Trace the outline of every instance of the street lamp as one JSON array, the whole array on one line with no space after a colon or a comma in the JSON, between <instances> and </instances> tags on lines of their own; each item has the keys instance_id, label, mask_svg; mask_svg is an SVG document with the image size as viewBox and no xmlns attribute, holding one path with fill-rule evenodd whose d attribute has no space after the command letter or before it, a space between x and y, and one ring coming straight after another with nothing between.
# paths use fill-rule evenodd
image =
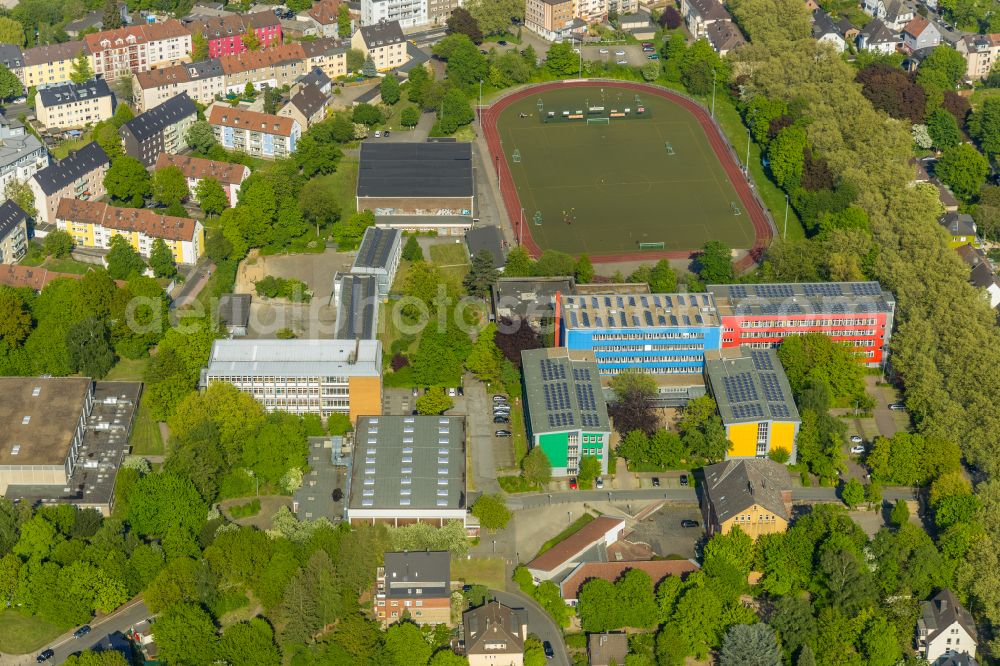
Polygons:
<instances>
[{"instance_id":1,"label":"street lamp","mask_svg":"<svg viewBox=\"0 0 1000 666\"><path fill-rule=\"evenodd\" d=\"M483 130L482 123L482 89L483 81L482 78L479 82L479 98L478 113L480 129L481 134Z\"/></svg>"},{"instance_id":2,"label":"street lamp","mask_svg":"<svg viewBox=\"0 0 1000 666\"><path fill-rule=\"evenodd\" d=\"M750 155L751 133L749 126L747 129L747 140L746 159L744 167L745 171L745 176L749 179L749 167Z\"/></svg>"},{"instance_id":3,"label":"street lamp","mask_svg":"<svg viewBox=\"0 0 1000 666\"><path fill-rule=\"evenodd\" d=\"M713 120L715 116L715 106L716 86L717 72L713 68L713 79L712 102L711 113Z\"/></svg>"},{"instance_id":4,"label":"street lamp","mask_svg":"<svg viewBox=\"0 0 1000 666\"><path fill-rule=\"evenodd\" d=\"M492 551L494 556L496 553L496 539L493 539L492 542L492 546L493 550Z\"/></svg>"},{"instance_id":5,"label":"street lamp","mask_svg":"<svg viewBox=\"0 0 1000 666\"><path fill-rule=\"evenodd\" d=\"M789 203L789 196L786 192L786 202L784 218L783 240L786 240L787 236L787 226Z\"/></svg>"},{"instance_id":6,"label":"street lamp","mask_svg":"<svg viewBox=\"0 0 1000 666\"><path fill-rule=\"evenodd\" d=\"M567 511L568 523L571 523L572 521L571 515L571 511Z\"/></svg>"}]
</instances>

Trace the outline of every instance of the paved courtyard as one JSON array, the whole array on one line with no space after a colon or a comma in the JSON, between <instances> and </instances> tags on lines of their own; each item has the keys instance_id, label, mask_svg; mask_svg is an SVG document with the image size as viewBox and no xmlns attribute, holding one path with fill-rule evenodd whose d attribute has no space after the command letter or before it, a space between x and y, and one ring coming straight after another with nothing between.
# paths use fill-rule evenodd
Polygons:
<instances>
[{"instance_id":1,"label":"paved courtyard","mask_svg":"<svg viewBox=\"0 0 1000 666\"><path fill-rule=\"evenodd\" d=\"M650 545L655 553L661 556L678 555L687 558L696 557L695 547L704 535L701 512L697 505L687 505L667 504L647 518L636 525L634 531L627 539L633 542L642 542ZM685 528L681 526L681 521L686 519L698 521L699 528Z\"/></svg>"}]
</instances>

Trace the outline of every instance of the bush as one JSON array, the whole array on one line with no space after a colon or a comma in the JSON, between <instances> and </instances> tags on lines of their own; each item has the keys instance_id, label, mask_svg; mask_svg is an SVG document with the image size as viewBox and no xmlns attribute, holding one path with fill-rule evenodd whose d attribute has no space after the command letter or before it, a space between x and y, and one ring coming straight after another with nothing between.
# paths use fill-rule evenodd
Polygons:
<instances>
[{"instance_id":1,"label":"bush","mask_svg":"<svg viewBox=\"0 0 1000 666\"><path fill-rule=\"evenodd\" d=\"M245 504L230 507L229 512L234 519L239 519L256 515L260 512L261 504L259 499L255 499Z\"/></svg>"}]
</instances>

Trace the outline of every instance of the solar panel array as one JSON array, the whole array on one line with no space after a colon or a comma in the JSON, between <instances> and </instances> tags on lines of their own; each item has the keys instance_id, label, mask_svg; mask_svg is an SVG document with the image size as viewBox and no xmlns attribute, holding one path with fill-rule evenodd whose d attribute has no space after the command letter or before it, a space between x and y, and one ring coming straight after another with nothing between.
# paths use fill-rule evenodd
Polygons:
<instances>
[{"instance_id":1,"label":"solar panel array","mask_svg":"<svg viewBox=\"0 0 1000 666\"><path fill-rule=\"evenodd\" d=\"M753 403L732 405L732 410L737 419L760 419L764 416L762 408L759 403Z\"/></svg>"},{"instance_id":2,"label":"solar panel array","mask_svg":"<svg viewBox=\"0 0 1000 666\"><path fill-rule=\"evenodd\" d=\"M749 357L753 364L753 370L745 369L722 377L722 385L726 401L730 407L735 418L743 420L771 418L778 419L791 419L790 398L779 377L780 368L775 360L774 352L770 350L754 350L749 351Z\"/></svg>"},{"instance_id":3,"label":"solar panel array","mask_svg":"<svg viewBox=\"0 0 1000 666\"><path fill-rule=\"evenodd\" d=\"M593 411L596 410L596 402L592 385L588 383L587 384L577 383L575 387L577 399L581 410Z\"/></svg>"},{"instance_id":4,"label":"solar panel array","mask_svg":"<svg viewBox=\"0 0 1000 666\"><path fill-rule=\"evenodd\" d=\"M541 397L544 401L545 415L542 417L550 429L577 429L583 427L600 427L606 420L599 412L599 401L594 384L596 375L593 369L586 367L578 367L567 360L544 358L538 361L541 380Z\"/></svg>"},{"instance_id":5,"label":"solar panel array","mask_svg":"<svg viewBox=\"0 0 1000 666\"><path fill-rule=\"evenodd\" d=\"M553 428L557 428L570 427L575 425L575 420L572 412L550 412L547 418L549 426Z\"/></svg>"},{"instance_id":6,"label":"solar panel array","mask_svg":"<svg viewBox=\"0 0 1000 666\"><path fill-rule=\"evenodd\" d=\"M600 427L600 419L596 413L586 413L586 412L581 415L582 425L586 427L597 428L595 427Z\"/></svg>"},{"instance_id":7,"label":"solar panel array","mask_svg":"<svg viewBox=\"0 0 1000 666\"><path fill-rule=\"evenodd\" d=\"M734 375L723 377L723 385L727 400L730 404L735 405L741 403L756 402L758 399L758 393L751 374L748 372L742 372Z\"/></svg>"},{"instance_id":8,"label":"solar panel array","mask_svg":"<svg viewBox=\"0 0 1000 666\"><path fill-rule=\"evenodd\" d=\"M773 370L773 365L771 359L771 355L764 351L760 350L751 350L751 357L754 362L755 366L758 371L765 370Z\"/></svg>"},{"instance_id":9,"label":"solar panel array","mask_svg":"<svg viewBox=\"0 0 1000 666\"><path fill-rule=\"evenodd\" d=\"M555 362L550 359L543 359L541 362L541 373L543 381L562 380L566 379L565 367L561 364Z\"/></svg>"}]
</instances>

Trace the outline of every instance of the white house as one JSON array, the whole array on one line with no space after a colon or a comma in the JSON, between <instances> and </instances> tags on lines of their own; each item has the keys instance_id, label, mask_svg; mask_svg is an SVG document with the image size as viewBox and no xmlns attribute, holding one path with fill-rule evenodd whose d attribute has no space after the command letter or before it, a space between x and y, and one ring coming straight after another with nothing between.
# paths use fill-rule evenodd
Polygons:
<instances>
[{"instance_id":1,"label":"white house","mask_svg":"<svg viewBox=\"0 0 1000 666\"><path fill-rule=\"evenodd\" d=\"M952 591L944 589L928 601L921 602L921 616L918 620L917 635L918 654L934 666L938 666L959 655L966 654L971 657L975 656L977 644L977 633L974 621L971 615L959 602Z\"/></svg>"},{"instance_id":2,"label":"white house","mask_svg":"<svg viewBox=\"0 0 1000 666\"><path fill-rule=\"evenodd\" d=\"M889 29L881 19L876 18L867 25L859 34L857 38L857 47L861 50L868 50L886 54L894 53L901 44L901 39L898 34Z\"/></svg>"},{"instance_id":3,"label":"white house","mask_svg":"<svg viewBox=\"0 0 1000 666\"><path fill-rule=\"evenodd\" d=\"M922 49L937 47L941 42L941 34L936 25L924 17L919 15L911 19L902 30L903 47L907 52L912 53Z\"/></svg>"},{"instance_id":4,"label":"white house","mask_svg":"<svg viewBox=\"0 0 1000 666\"><path fill-rule=\"evenodd\" d=\"M817 9L812 12L813 22L812 33L813 38L819 42L831 44L837 51L842 53L846 48L846 43L839 29L828 14L823 9Z\"/></svg>"}]
</instances>

